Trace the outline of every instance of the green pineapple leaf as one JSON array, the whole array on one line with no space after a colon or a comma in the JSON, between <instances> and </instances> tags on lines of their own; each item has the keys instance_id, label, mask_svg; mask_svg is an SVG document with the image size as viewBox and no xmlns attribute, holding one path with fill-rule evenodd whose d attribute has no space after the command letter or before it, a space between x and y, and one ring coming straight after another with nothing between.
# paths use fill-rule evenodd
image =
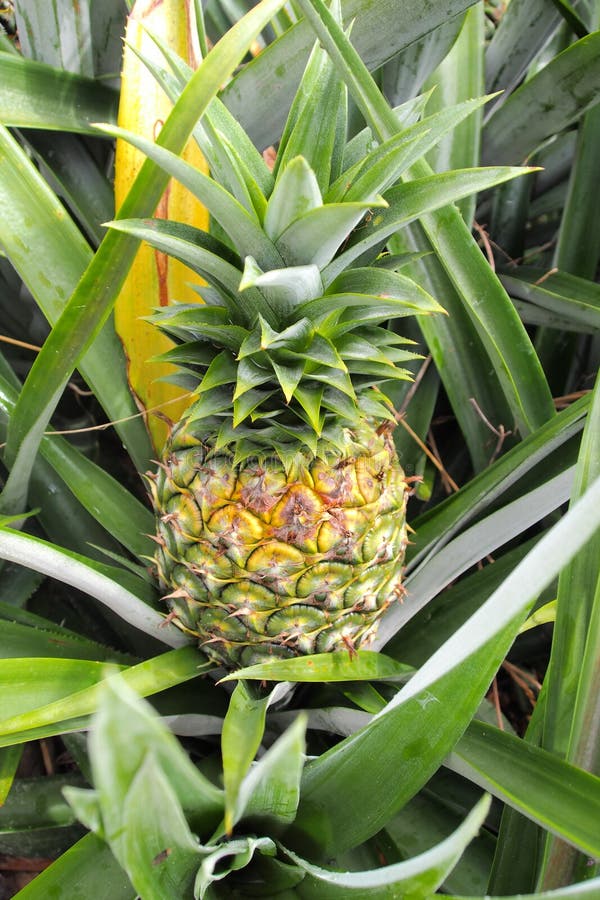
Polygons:
<instances>
[{"instance_id":1,"label":"green pineapple leaf","mask_svg":"<svg viewBox=\"0 0 600 900\"><path fill-rule=\"evenodd\" d=\"M335 345L325 336L317 332L313 334L309 344L302 352L305 359L312 363L345 372L346 367ZM309 366L307 370L313 378L313 369Z\"/></svg>"},{"instance_id":2,"label":"green pineapple leaf","mask_svg":"<svg viewBox=\"0 0 600 900\"><path fill-rule=\"evenodd\" d=\"M186 417L190 422L207 418L224 413L231 409L232 401L232 390L228 388L220 387L208 392L201 394L198 400L194 402L187 412Z\"/></svg>"},{"instance_id":3,"label":"green pineapple leaf","mask_svg":"<svg viewBox=\"0 0 600 900\"><path fill-rule=\"evenodd\" d=\"M357 399L355 390L345 365L342 367L335 367L324 365L319 365L309 369L310 379L322 382L326 385L332 386L352 400L356 405Z\"/></svg>"},{"instance_id":4,"label":"green pineapple leaf","mask_svg":"<svg viewBox=\"0 0 600 900\"><path fill-rule=\"evenodd\" d=\"M68 786L63 789L63 795L73 810L78 819L87 829L95 834L100 838L104 840L105 836L102 820L102 811L98 791L71 786Z\"/></svg>"},{"instance_id":5,"label":"green pineapple leaf","mask_svg":"<svg viewBox=\"0 0 600 900\"><path fill-rule=\"evenodd\" d=\"M235 168L239 178L244 184L246 189L245 194L250 211L255 214L259 222L263 222L267 207L267 199L272 189L272 179L266 180L270 192L266 193L261 186L264 179L259 183L244 157L238 152L237 148L220 129L216 131L217 143L226 148L229 155L235 162ZM210 112L206 121L211 121Z\"/></svg>"},{"instance_id":6,"label":"green pineapple leaf","mask_svg":"<svg viewBox=\"0 0 600 900\"><path fill-rule=\"evenodd\" d=\"M98 129L116 138L121 138L136 147L196 196L228 234L241 257L252 255L259 259L264 267L268 268L281 264L281 258L261 227L253 208L251 213L221 184L175 154L154 142L121 128L107 125L99 125Z\"/></svg>"},{"instance_id":7,"label":"green pineapple leaf","mask_svg":"<svg viewBox=\"0 0 600 900\"><path fill-rule=\"evenodd\" d=\"M297 385L292 393L306 415L307 421L318 437L320 437L323 429L324 421L321 410L324 387L322 386L316 390L312 388L310 390Z\"/></svg>"},{"instance_id":8,"label":"green pineapple leaf","mask_svg":"<svg viewBox=\"0 0 600 900\"><path fill-rule=\"evenodd\" d=\"M190 341L176 346L172 348L164 353L152 358L160 361L169 362L179 366L191 365L195 365L199 367L208 368L214 357L214 349L205 341Z\"/></svg>"},{"instance_id":9,"label":"green pineapple leaf","mask_svg":"<svg viewBox=\"0 0 600 900\"><path fill-rule=\"evenodd\" d=\"M233 402L233 424L234 428L238 426L259 409L263 402L273 396L274 391L261 391L257 389L251 389L238 396ZM231 396L229 400L229 405L231 405Z\"/></svg>"},{"instance_id":10,"label":"green pineapple leaf","mask_svg":"<svg viewBox=\"0 0 600 900\"><path fill-rule=\"evenodd\" d=\"M402 664L380 652L361 650L352 655L346 650L324 653L290 659L274 659L240 669L225 676L222 681L243 680L309 682L341 682L381 680L395 682L404 682L414 670L412 666Z\"/></svg>"},{"instance_id":11,"label":"green pineapple leaf","mask_svg":"<svg viewBox=\"0 0 600 900\"><path fill-rule=\"evenodd\" d=\"M233 251L216 238L190 226L165 220L148 219L144 220L131 220L122 219L107 223L110 228L127 233L144 240L156 249L166 253L181 261L195 271L202 277L211 280L223 291L224 295L236 296L242 274L239 260ZM237 304L230 302L230 315L241 314L245 305L243 296ZM253 296L254 301L260 303L261 298L257 291ZM165 310L166 316L170 312Z\"/></svg>"},{"instance_id":12,"label":"green pineapple leaf","mask_svg":"<svg viewBox=\"0 0 600 900\"><path fill-rule=\"evenodd\" d=\"M351 201L376 193L382 193L392 186L408 168L438 143L443 136L450 132L462 121L490 100L494 95L469 100L442 110L399 132L378 146L361 159L349 170L344 172L325 195L325 202Z\"/></svg>"},{"instance_id":13,"label":"green pineapple leaf","mask_svg":"<svg viewBox=\"0 0 600 900\"><path fill-rule=\"evenodd\" d=\"M2 123L18 128L47 128L50 122L53 129L93 134L94 128L90 123L96 121L117 121L118 92L94 79L16 54L2 52L0 56L0 72L4 87Z\"/></svg>"},{"instance_id":14,"label":"green pineapple leaf","mask_svg":"<svg viewBox=\"0 0 600 900\"><path fill-rule=\"evenodd\" d=\"M240 361L256 354L260 354L263 349L261 345L261 335L259 329L256 328L247 334L240 346L237 358Z\"/></svg>"},{"instance_id":15,"label":"green pineapple leaf","mask_svg":"<svg viewBox=\"0 0 600 900\"><path fill-rule=\"evenodd\" d=\"M509 96L503 104L495 108L484 130L483 159L504 162L522 162L547 138L566 128L580 117L588 109L597 103L597 88L600 77L600 32L596 31L570 45L558 54ZM576 85L576 89L571 89L570 85Z\"/></svg>"},{"instance_id":16,"label":"green pineapple leaf","mask_svg":"<svg viewBox=\"0 0 600 900\"><path fill-rule=\"evenodd\" d=\"M307 722L306 716L301 713L291 725L250 769L239 788L234 819L235 824L245 817L258 818L280 824L290 824L294 819L300 796L300 780L304 766L305 744L305 737Z\"/></svg>"},{"instance_id":17,"label":"green pineapple leaf","mask_svg":"<svg viewBox=\"0 0 600 900\"><path fill-rule=\"evenodd\" d=\"M247 357L243 357L239 362L237 368L237 378L236 385L233 397L234 401L247 391L272 380L272 374L268 367L259 365L254 361Z\"/></svg>"},{"instance_id":18,"label":"green pineapple leaf","mask_svg":"<svg viewBox=\"0 0 600 900\"><path fill-rule=\"evenodd\" d=\"M283 232L293 223L312 210L319 208L323 205L322 197L315 173L305 158L297 155L294 159L290 160L277 179L272 193L268 202L264 222L265 233L277 244ZM308 262L313 262L309 255ZM290 260L285 261L291 264Z\"/></svg>"},{"instance_id":19,"label":"green pineapple leaf","mask_svg":"<svg viewBox=\"0 0 600 900\"><path fill-rule=\"evenodd\" d=\"M297 392L298 386L303 376L305 367L302 361L297 361L292 365L279 363L275 356L270 356L270 361L286 401L289 404L293 396L297 396ZM315 429L317 432L321 429Z\"/></svg>"},{"instance_id":20,"label":"green pineapple leaf","mask_svg":"<svg viewBox=\"0 0 600 900\"><path fill-rule=\"evenodd\" d=\"M114 852L140 896L176 900L189 894L202 858L202 849L187 823L182 804L173 785L171 772L152 750L148 748L121 802L123 806L122 833L117 836L108 834L107 838Z\"/></svg>"},{"instance_id":21,"label":"green pineapple leaf","mask_svg":"<svg viewBox=\"0 0 600 900\"><path fill-rule=\"evenodd\" d=\"M158 715L147 702L142 700L121 680L117 684L112 680L104 682L90 745L90 753L94 782L101 806L104 832L122 863L127 851L127 810L126 797L138 778L146 760L151 757L154 773L157 766L168 775L170 791L176 799L175 807L185 811L196 828L204 830L211 827L223 810L223 793L206 779L191 762L176 740L160 721ZM145 814L144 800L133 805L133 817Z\"/></svg>"},{"instance_id":22,"label":"green pineapple leaf","mask_svg":"<svg viewBox=\"0 0 600 900\"><path fill-rule=\"evenodd\" d=\"M218 133L234 153L240 171L253 183L257 185L263 197L269 196L273 187L273 177L260 154L240 124L218 97L214 97L205 114L205 121L210 121L214 133ZM172 71L167 71L146 55L136 51L138 56L174 103L194 72L191 66L168 46L161 36L149 31L149 36L160 50ZM200 123L194 130L194 136L212 168L217 170L218 164L213 144Z\"/></svg>"},{"instance_id":23,"label":"green pineapple leaf","mask_svg":"<svg viewBox=\"0 0 600 900\"><path fill-rule=\"evenodd\" d=\"M377 384L381 381L391 379L412 380L412 375L408 370L398 368L390 362L383 364L366 360L358 360L352 359L348 364L348 370L351 375L361 375L374 376L375 381L371 378L366 379L360 384Z\"/></svg>"},{"instance_id":24,"label":"green pineapple leaf","mask_svg":"<svg viewBox=\"0 0 600 900\"><path fill-rule=\"evenodd\" d=\"M305 70L301 83L292 105L279 147L275 168L276 177L297 156L303 156L312 168L321 191L325 191L341 167L347 127L347 94L345 86L338 78L330 58L316 42ZM341 10L339 0L335 0L331 7L333 15L341 23Z\"/></svg>"},{"instance_id":25,"label":"green pineapple leaf","mask_svg":"<svg viewBox=\"0 0 600 900\"><path fill-rule=\"evenodd\" d=\"M196 390L198 394L210 391L216 387L236 382L237 374L237 367L230 352L223 351L214 357L209 366Z\"/></svg>"},{"instance_id":26,"label":"green pineapple leaf","mask_svg":"<svg viewBox=\"0 0 600 900\"><path fill-rule=\"evenodd\" d=\"M375 303L382 301L403 300L412 315L419 314L444 313L443 307L415 281L399 273L385 269L358 268L346 270L328 286L325 296L332 297L332 303L342 308L347 300L354 300L355 296L362 299L363 304L367 298Z\"/></svg>"},{"instance_id":27,"label":"green pineapple leaf","mask_svg":"<svg viewBox=\"0 0 600 900\"><path fill-rule=\"evenodd\" d=\"M329 264L351 231L372 207L387 207L387 203L382 197L375 195L368 199L350 203L338 203L315 207L294 220L279 236L274 243L288 266L314 264L322 270Z\"/></svg>"},{"instance_id":28,"label":"green pineapple leaf","mask_svg":"<svg viewBox=\"0 0 600 900\"><path fill-rule=\"evenodd\" d=\"M349 396L345 393L333 387L327 387L325 383L325 389L321 397L321 403L323 407L336 415L352 424L356 424L360 421L362 414L362 405L365 398L361 398L361 409L357 409L356 399Z\"/></svg>"},{"instance_id":29,"label":"green pineapple leaf","mask_svg":"<svg viewBox=\"0 0 600 900\"><path fill-rule=\"evenodd\" d=\"M288 317L300 303L319 297L323 294L323 287L318 266L312 265L291 267L263 272L251 257L247 257L240 290L244 290L249 287L257 286L272 304L276 310L280 311L283 318Z\"/></svg>"},{"instance_id":30,"label":"green pineapple leaf","mask_svg":"<svg viewBox=\"0 0 600 900\"><path fill-rule=\"evenodd\" d=\"M285 851L295 863L306 872L306 877L302 883L302 895L309 900L317 900L321 898L346 900L350 896L367 896L376 898L403 897L413 900L426 900L439 888L457 864L469 843L476 837L490 809L491 798L485 794L453 834L429 850L408 860L368 871L341 872L315 866L291 851Z\"/></svg>"},{"instance_id":31,"label":"green pineapple leaf","mask_svg":"<svg viewBox=\"0 0 600 900\"><path fill-rule=\"evenodd\" d=\"M311 347L317 336L313 334L313 330L310 320L304 317L298 320L280 332L275 331L259 314L259 322L261 331L260 342L260 350L271 350L286 349L302 353L307 351L307 344Z\"/></svg>"},{"instance_id":32,"label":"green pineapple leaf","mask_svg":"<svg viewBox=\"0 0 600 900\"><path fill-rule=\"evenodd\" d=\"M266 712L270 701L269 695L262 696L252 686L239 681L230 699L228 710L223 723L221 743L225 797L225 813L224 824L225 830L229 835L233 828L239 788L260 746L264 734Z\"/></svg>"},{"instance_id":33,"label":"green pineapple leaf","mask_svg":"<svg viewBox=\"0 0 600 900\"><path fill-rule=\"evenodd\" d=\"M232 873L244 868L250 863L257 852L262 855L275 856L277 849L275 843L269 838L242 837L242 838L221 843L216 846L208 846L203 849L206 855L198 871L194 886L194 896L201 900L206 896L211 884L228 877Z\"/></svg>"},{"instance_id":34,"label":"green pineapple leaf","mask_svg":"<svg viewBox=\"0 0 600 900\"><path fill-rule=\"evenodd\" d=\"M404 253L394 253L386 252L382 254L373 261L373 266L380 268L389 269L393 271L397 271L402 268L410 265L422 258L431 255L431 251L408 251Z\"/></svg>"},{"instance_id":35,"label":"green pineapple leaf","mask_svg":"<svg viewBox=\"0 0 600 900\"><path fill-rule=\"evenodd\" d=\"M240 165L238 155L235 150L231 149L227 141L222 139L218 130L213 127L208 116L200 126L210 142L210 165L214 174L236 200L250 215L259 220L255 206L257 199L260 208L264 209L267 200L261 193L258 184L254 181L254 198L247 180L247 174Z\"/></svg>"},{"instance_id":36,"label":"green pineapple leaf","mask_svg":"<svg viewBox=\"0 0 600 900\"><path fill-rule=\"evenodd\" d=\"M347 333L340 337L336 344L337 349L341 356L345 360L354 359L358 360L362 359L385 364L389 362L391 350L387 349L385 354L375 345L366 340L360 336L351 333Z\"/></svg>"},{"instance_id":37,"label":"green pineapple leaf","mask_svg":"<svg viewBox=\"0 0 600 900\"><path fill-rule=\"evenodd\" d=\"M364 257L369 264L378 250L388 238L404 226L427 213L446 206L473 193L482 191L532 171L532 169L501 167L459 170L437 174L428 174L414 179L385 191L386 208L379 211L351 236L346 248L328 264L322 272L324 284L328 285L336 276Z\"/></svg>"}]
</instances>

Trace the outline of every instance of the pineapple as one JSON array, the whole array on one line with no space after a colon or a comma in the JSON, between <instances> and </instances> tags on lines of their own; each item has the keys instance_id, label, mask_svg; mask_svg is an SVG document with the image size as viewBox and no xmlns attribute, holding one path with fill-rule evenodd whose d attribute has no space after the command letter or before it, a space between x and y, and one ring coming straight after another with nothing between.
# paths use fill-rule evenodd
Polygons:
<instances>
[{"instance_id":1,"label":"pineapple","mask_svg":"<svg viewBox=\"0 0 600 900\"><path fill-rule=\"evenodd\" d=\"M152 320L176 345L160 358L179 367L178 382L194 394L184 418L172 426L157 473L149 477L157 524L155 563L172 621L192 636L215 663L232 669L268 659L367 646L387 606L402 595L401 577L406 541L407 483L392 442L394 415L384 384L411 377L405 365L418 356L393 325L399 317L444 312L425 290L398 270L407 259L385 252L386 239L398 226L386 227L387 192L403 172L480 102L472 100L453 111L422 118L426 98L416 98L397 110L400 133L378 145L367 129L347 140L347 94L324 50L315 46L289 114L272 171L218 99L195 132L213 175L207 177L165 150L138 137L121 133L193 191L209 207L212 234L175 222L152 220L113 223L192 267L206 283L195 287L204 304L178 304L158 312ZM170 59L175 74L186 76Z\"/></svg>"},{"instance_id":2,"label":"pineapple","mask_svg":"<svg viewBox=\"0 0 600 900\"><path fill-rule=\"evenodd\" d=\"M324 652L346 646L350 651L367 642L386 606L401 592L401 570L406 542L405 510L406 485L388 428L371 422L351 425L333 415L330 427L337 430L335 448L324 440L316 451L297 449L293 462L266 448L236 462L233 441L221 446L218 429L206 431L202 420L187 420L172 432L154 488L159 547L156 556L161 583L171 589L167 597L175 623L197 637L210 657L227 666L249 665L267 658ZM268 426L275 449L278 427Z\"/></svg>"}]
</instances>

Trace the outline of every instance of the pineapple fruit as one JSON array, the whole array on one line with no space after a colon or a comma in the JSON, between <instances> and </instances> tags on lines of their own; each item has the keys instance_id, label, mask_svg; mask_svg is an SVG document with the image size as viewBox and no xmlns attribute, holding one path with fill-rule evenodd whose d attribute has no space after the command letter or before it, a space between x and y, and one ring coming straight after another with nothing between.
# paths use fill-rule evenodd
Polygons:
<instances>
[{"instance_id":1,"label":"pineapple fruit","mask_svg":"<svg viewBox=\"0 0 600 900\"><path fill-rule=\"evenodd\" d=\"M220 445L218 430L206 431L201 420L190 420L175 429L166 446L164 461L154 485L159 547L156 558L161 583L172 588L167 599L179 626L198 637L207 654L224 665L248 665L266 658L323 652L346 646L351 651L367 641L386 606L399 594L406 537L405 515L406 485L389 430L373 423L339 424L336 448L298 449L293 462L266 448L236 463L233 444Z\"/></svg>"},{"instance_id":2,"label":"pineapple fruit","mask_svg":"<svg viewBox=\"0 0 600 900\"><path fill-rule=\"evenodd\" d=\"M407 483L393 444L394 412L384 392L386 383L411 377L405 366L418 356L394 326L399 317L444 312L423 288L399 271L407 258L386 253L385 194L414 161L475 107L475 100L423 119L426 98L416 98L397 110L400 131L391 140L377 144L367 129L347 140L347 94L324 50L315 46L287 120L272 171L219 99L214 101L195 134L212 173L209 177L144 138L122 134L201 198L211 213L211 234L182 223L151 220L112 223L187 264L206 282L195 287L204 304L175 304L152 317L156 326L176 344L160 358L178 367L177 383L193 392L193 402L169 434L157 473L148 477L157 520L155 565L172 621L193 637L214 662L230 669L274 658L367 646L386 607L402 594L401 578L406 539ZM186 70L170 56L173 77L185 82Z\"/></svg>"}]
</instances>

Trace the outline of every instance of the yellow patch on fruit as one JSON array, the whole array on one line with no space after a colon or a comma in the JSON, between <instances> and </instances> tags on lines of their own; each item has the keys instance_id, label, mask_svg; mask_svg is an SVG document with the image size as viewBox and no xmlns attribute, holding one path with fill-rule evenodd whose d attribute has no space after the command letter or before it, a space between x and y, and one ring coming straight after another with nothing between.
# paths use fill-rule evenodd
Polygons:
<instances>
[{"instance_id":1,"label":"yellow patch on fruit","mask_svg":"<svg viewBox=\"0 0 600 900\"><path fill-rule=\"evenodd\" d=\"M159 453L168 434L169 422L177 422L189 403L182 388L157 380L176 371L174 366L149 361L152 357L169 349L172 343L153 326L142 320L157 308L175 301L200 302L200 298L189 286L189 282L198 282L198 276L183 264L143 244L138 252L115 306L115 326L124 346L128 362L128 378L131 389L141 410L160 409L148 414L146 421L155 448ZM194 33L192 0L137 0L128 19L122 71L122 86L118 120L119 126L151 139L156 138L172 107L162 89L131 48L164 65L162 55L146 32L155 33L193 67L197 61L191 37ZM190 224L205 230L209 227L206 208L187 190L171 179L155 212L156 216ZM142 153L123 140L117 140L115 165L115 203L118 210L127 194L145 158ZM207 171L206 163L195 142L190 141L182 157L196 167Z\"/></svg>"}]
</instances>

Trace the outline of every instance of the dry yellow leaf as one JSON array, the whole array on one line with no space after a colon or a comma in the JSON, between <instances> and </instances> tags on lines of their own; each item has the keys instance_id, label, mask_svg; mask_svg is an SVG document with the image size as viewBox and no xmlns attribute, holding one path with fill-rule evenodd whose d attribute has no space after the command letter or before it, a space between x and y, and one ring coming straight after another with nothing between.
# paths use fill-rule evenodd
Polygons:
<instances>
[{"instance_id":1,"label":"dry yellow leaf","mask_svg":"<svg viewBox=\"0 0 600 900\"><path fill-rule=\"evenodd\" d=\"M179 419L189 402L182 388L157 380L173 372L175 367L148 361L154 356L168 349L172 344L142 317L150 315L157 308L175 301L192 302L201 300L188 284L199 282L198 276L183 264L142 244L115 306L115 326L124 346L128 362L128 380L140 410L160 409L148 415L146 421L155 448L159 453L167 434L169 423ZM155 139L172 106L161 88L130 47L163 64L164 60L146 31L155 33L192 66L197 63L191 37L194 33L192 3L187 0L137 0L128 19L122 71L122 84L118 123L122 127L151 139ZM171 180L155 212L156 216L190 224L206 230L208 226L208 214L204 206L180 184ZM123 140L117 140L115 166L115 202L118 211L144 160L143 154ZM195 142L191 141L182 155L188 162L207 172L206 163Z\"/></svg>"}]
</instances>

